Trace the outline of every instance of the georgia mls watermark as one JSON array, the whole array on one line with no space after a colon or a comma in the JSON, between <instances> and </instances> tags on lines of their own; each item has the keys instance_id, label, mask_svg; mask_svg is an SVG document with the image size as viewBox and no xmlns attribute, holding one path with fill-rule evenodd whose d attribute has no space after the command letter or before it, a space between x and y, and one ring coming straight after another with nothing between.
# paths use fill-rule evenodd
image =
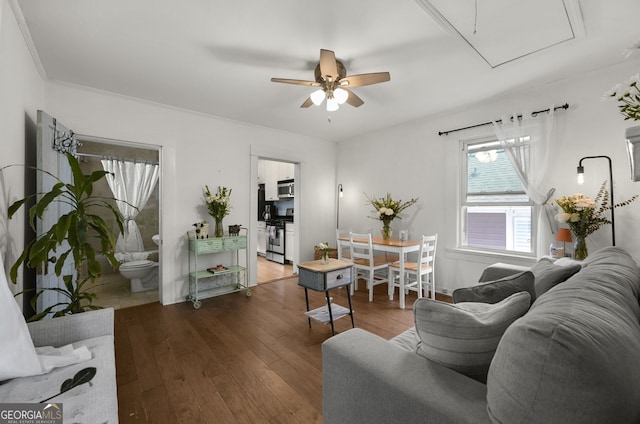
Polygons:
<instances>
[{"instance_id":1,"label":"georgia mls watermark","mask_svg":"<svg viewBox=\"0 0 640 424\"><path fill-rule=\"evenodd\" d=\"M0 424L63 424L63 407L62 403L5 403L0 405Z\"/></svg>"}]
</instances>

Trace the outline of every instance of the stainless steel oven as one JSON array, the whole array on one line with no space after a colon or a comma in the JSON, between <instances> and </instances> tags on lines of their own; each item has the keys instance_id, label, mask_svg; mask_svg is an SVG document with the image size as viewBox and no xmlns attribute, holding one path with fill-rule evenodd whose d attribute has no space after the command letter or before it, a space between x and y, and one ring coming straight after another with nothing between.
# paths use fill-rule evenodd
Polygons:
<instances>
[{"instance_id":1,"label":"stainless steel oven","mask_svg":"<svg viewBox=\"0 0 640 424\"><path fill-rule=\"evenodd\" d=\"M266 226L267 242L266 257L267 259L278 263L285 264L285 221L269 221Z\"/></svg>"},{"instance_id":2,"label":"stainless steel oven","mask_svg":"<svg viewBox=\"0 0 640 424\"><path fill-rule=\"evenodd\" d=\"M278 191L278 198L283 199L294 198L294 179L284 180L278 181L277 185Z\"/></svg>"}]
</instances>

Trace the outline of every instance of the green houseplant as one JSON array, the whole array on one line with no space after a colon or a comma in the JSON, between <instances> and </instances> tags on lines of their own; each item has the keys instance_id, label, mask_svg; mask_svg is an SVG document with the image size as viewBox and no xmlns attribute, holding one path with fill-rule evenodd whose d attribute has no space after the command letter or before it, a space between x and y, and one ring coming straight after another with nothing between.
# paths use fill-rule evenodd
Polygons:
<instances>
[{"instance_id":1,"label":"green houseplant","mask_svg":"<svg viewBox=\"0 0 640 424\"><path fill-rule=\"evenodd\" d=\"M64 284L58 287L44 288L37 291L31 301L35 309L37 299L47 290L53 290L65 296L67 301L52 305L30 318L30 322L41 319L59 307L54 313L54 317L78 313L102 308L91 303L98 297L86 289L102 271L101 263L97 260L97 254L103 254L115 269L119 265L115 257L116 235L108 226L103 218L93 212L98 208L105 208L114 215L120 233L124 233L124 219L120 212L109 203L107 198L93 196L94 184L104 178L108 171L95 171L89 175L84 175L77 160L73 155L65 153L72 172L72 183L65 183L56 176L44 170L36 169L49 175L57 181L49 192L30 195L13 203L8 210L9 219L13 217L23 204L41 194L40 198L29 210L29 223L32 229L36 231L36 220L42 218L45 211L52 202L61 202L70 206L70 211L63 215L45 232L27 244L21 255L10 269L10 279L16 284L18 269L23 264L30 268L48 272L48 267L53 262L56 276L61 277ZM61 276L65 262L70 255L74 261L75 273ZM90 244L91 240L97 240L100 246L98 251Z\"/></svg>"}]
</instances>

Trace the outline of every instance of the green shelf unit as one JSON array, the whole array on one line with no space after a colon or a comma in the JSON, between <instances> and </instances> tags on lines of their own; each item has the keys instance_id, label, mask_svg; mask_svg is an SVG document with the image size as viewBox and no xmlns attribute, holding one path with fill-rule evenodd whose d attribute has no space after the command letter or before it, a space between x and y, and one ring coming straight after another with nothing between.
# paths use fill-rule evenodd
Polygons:
<instances>
[{"instance_id":1,"label":"green shelf unit","mask_svg":"<svg viewBox=\"0 0 640 424\"><path fill-rule=\"evenodd\" d=\"M249 258L247 246L246 228L242 228L246 234L235 236L227 236L216 238L196 239L193 231L187 232L188 242L189 293L186 299L192 302L194 309L199 309L201 305L201 299L242 291L247 296L251 296L248 271ZM232 282L226 285L206 288L204 283L213 281L222 277L230 278ZM212 259L204 260L204 255L218 255L215 260L226 268L222 270L207 271L214 266ZM245 252L245 266L240 265L239 258L241 249Z\"/></svg>"}]
</instances>

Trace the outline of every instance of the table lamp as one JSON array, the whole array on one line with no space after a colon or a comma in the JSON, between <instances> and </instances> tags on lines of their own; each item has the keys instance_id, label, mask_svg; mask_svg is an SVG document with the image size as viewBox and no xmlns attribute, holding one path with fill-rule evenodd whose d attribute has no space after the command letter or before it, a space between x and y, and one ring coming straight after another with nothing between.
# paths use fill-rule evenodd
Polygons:
<instances>
[{"instance_id":1,"label":"table lamp","mask_svg":"<svg viewBox=\"0 0 640 424\"><path fill-rule=\"evenodd\" d=\"M572 242L572 236L570 230L566 228L559 228L558 231L556 239L560 242L563 242L562 251L560 255L559 253L559 257L563 257L565 256L566 248L566 242Z\"/></svg>"}]
</instances>

